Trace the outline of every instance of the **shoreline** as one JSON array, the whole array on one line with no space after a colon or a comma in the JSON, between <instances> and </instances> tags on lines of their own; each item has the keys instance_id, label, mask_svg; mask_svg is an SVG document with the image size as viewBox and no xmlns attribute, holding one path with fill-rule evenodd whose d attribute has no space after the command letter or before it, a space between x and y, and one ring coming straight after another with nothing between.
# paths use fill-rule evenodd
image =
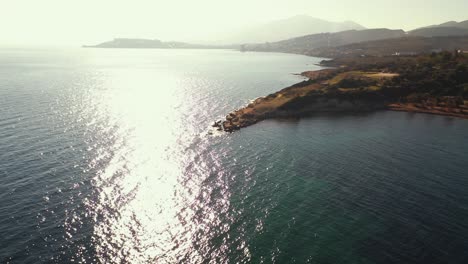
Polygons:
<instances>
[{"instance_id":1,"label":"shoreline","mask_svg":"<svg viewBox=\"0 0 468 264\"><path fill-rule=\"evenodd\" d=\"M240 123L234 123L229 121L243 116L238 113L240 109L228 114L228 119L215 121L212 127L219 129L217 130L231 133L246 127L254 125L262 121L270 119L289 119L306 118L314 115L327 114L340 114L344 115L348 114L367 113L371 113L379 111L388 111L412 113L425 114L457 118L462 119L468 119L468 110L464 113L446 112L436 110L417 108L401 104L397 106L397 104L391 104L384 107L365 111L342 111L338 109L334 111L332 110L328 110L298 114L284 114L286 113L262 117L247 119Z\"/></svg>"},{"instance_id":2,"label":"shoreline","mask_svg":"<svg viewBox=\"0 0 468 264\"><path fill-rule=\"evenodd\" d=\"M452 109L455 110L461 110L461 112L442 111L438 109L420 108L413 106L415 105L403 104L390 104L392 105L388 105L388 111L406 112L415 113L429 114L433 115L446 116L459 118L464 119L468 119L468 109Z\"/></svg>"}]
</instances>

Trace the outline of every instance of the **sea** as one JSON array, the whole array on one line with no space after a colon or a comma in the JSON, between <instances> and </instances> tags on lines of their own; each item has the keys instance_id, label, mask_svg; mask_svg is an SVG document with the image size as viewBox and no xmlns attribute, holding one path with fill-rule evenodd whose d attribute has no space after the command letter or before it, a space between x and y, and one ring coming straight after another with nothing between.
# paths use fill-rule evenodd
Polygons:
<instances>
[{"instance_id":1,"label":"sea","mask_svg":"<svg viewBox=\"0 0 468 264\"><path fill-rule=\"evenodd\" d=\"M289 54L242 52L230 50L87 49L83 48L15 48L0 48L0 263L363 263L468 263L468 120L424 114L383 111L367 113L317 114L306 118L268 120L233 133L220 132L212 127L213 122L256 99L303 80L297 73L320 69L320 58Z\"/></svg>"}]
</instances>

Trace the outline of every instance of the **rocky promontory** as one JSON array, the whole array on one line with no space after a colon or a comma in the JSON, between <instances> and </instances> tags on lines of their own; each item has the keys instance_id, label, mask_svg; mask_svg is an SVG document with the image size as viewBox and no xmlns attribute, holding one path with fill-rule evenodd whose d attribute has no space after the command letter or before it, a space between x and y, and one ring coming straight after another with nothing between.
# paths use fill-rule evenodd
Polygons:
<instances>
[{"instance_id":1,"label":"rocky promontory","mask_svg":"<svg viewBox=\"0 0 468 264\"><path fill-rule=\"evenodd\" d=\"M462 55L456 56L447 53L443 54L394 60L387 58L356 59L352 64L342 65L336 68L302 73L308 80L298 83L267 96L258 98L246 106L232 112L223 119L213 124L220 130L231 132L249 126L266 119L292 117L301 117L326 112L345 113L384 110L404 111L435 114L464 118L468 118L468 58ZM341 62L334 61L335 65Z\"/></svg>"}]
</instances>

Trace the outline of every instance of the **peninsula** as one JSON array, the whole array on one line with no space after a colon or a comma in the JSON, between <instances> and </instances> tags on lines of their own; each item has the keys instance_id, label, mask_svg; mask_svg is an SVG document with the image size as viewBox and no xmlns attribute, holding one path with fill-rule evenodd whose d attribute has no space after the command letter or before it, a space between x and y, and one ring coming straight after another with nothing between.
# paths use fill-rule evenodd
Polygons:
<instances>
[{"instance_id":1,"label":"peninsula","mask_svg":"<svg viewBox=\"0 0 468 264\"><path fill-rule=\"evenodd\" d=\"M383 110L406 111L445 115L463 118L468 118L468 55L459 50L455 50L416 56L385 56L343 57L326 61L322 61L321 65L334 68L301 73L309 79L296 84L264 97L258 98L246 106L228 114L225 119L214 123L214 127L227 132L231 132L266 119L285 117L301 117L326 112L339 112L344 113Z\"/></svg>"},{"instance_id":2,"label":"peninsula","mask_svg":"<svg viewBox=\"0 0 468 264\"><path fill-rule=\"evenodd\" d=\"M164 42L160 40L156 39L139 39L119 38L115 38L115 39L95 45L83 45L84 48L115 48L148 49L227 49L237 47L237 45L223 45L225 46L217 45L203 45L180 42L174 41Z\"/></svg>"}]
</instances>

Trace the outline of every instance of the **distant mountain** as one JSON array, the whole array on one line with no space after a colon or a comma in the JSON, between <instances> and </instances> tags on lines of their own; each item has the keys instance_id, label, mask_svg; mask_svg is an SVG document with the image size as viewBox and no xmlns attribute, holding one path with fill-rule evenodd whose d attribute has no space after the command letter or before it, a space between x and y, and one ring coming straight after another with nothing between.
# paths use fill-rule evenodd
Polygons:
<instances>
[{"instance_id":1,"label":"distant mountain","mask_svg":"<svg viewBox=\"0 0 468 264\"><path fill-rule=\"evenodd\" d=\"M163 42L159 40L155 39L152 40L148 39L140 39L120 38L116 38L116 39L96 45L83 46L83 47L102 48L145 48L152 49L150 48L169 49L185 49L183 48L192 49L209 49L224 48L228 48L227 46L221 47L223 46L214 46L204 45L192 44L181 42Z\"/></svg>"},{"instance_id":2,"label":"distant mountain","mask_svg":"<svg viewBox=\"0 0 468 264\"><path fill-rule=\"evenodd\" d=\"M455 27L450 27L447 26L443 27L432 27L417 29L409 32L409 35L416 36L428 37L449 36L463 36L468 35L468 26L467 28Z\"/></svg>"},{"instance_id":3,"label":"distant mountain","mask_svg":"<svg viewBox=\"0 0 468 264\"><path fill-rule=\"evenodd\" d=\"M314 49L304 53L311 56L337 58L338 57L374 56L407 55L414 55L426 53L437 52L444 50L450 51L459 50L468 51L468 36L429 37L424 37L406 36L406 37L382 40L364 42L335 47L325 47Z\"/></svg>"},{"instance_id":4,"label":"distant mountain","mask_svg":"<svg viewBox=\"0 0 468 264\"><path fill-rule=\"evenodd\" d=\"M463 36L468 35L468 20L459 22L451 21L436 25L433 25L416 29L408 32L409 35L416 36L428 37L449 36Z\"/></svg>"},{"instance_id":5,"label":"distant mountain","mask_svg":"<svg viewBox=\"0 0 468 264\"><path fill-rule=\"evenodd\" d=\"M289 18L275 21L258 26L254 26L239 32L229 33L229 35L224 36L220 36L220 42L233 44L236 43L240 44L245 43L256 43L271 42L312 34L330 32L337 32L349 30L361 30L366 28L352 21L338 22L332 22L305 15L300 15Z\"/></svg>"},{"instance_id":6,"label":"distant mountain","mask_svg":"<svg viewBox=\"0 0 468 264\"><path fill-rule=\"evenodd\" d=\"M427 28L444 27L452 27L468 29L468 20L466 20L461 22L451 21L447 22L437 25L433 25L423 28Z\"/></svg>"},{"instance_id":7,"label":"distant mountain","mask_svg":"<svg viewBox=\"0 0 468 264\"><path fill-rule=\"evenodd\" d=\"M245 51L271 51L293 53L298 53L302 54L313 49L321 47L334 47L354 43L368 41L403 37L407 34L402 30L378 29L370 29L366 30L351 30L334 33L325 33L309 35L304 36L270 43L254 44L241 45L241 49Z\"/></svg>"}]
</instances>

